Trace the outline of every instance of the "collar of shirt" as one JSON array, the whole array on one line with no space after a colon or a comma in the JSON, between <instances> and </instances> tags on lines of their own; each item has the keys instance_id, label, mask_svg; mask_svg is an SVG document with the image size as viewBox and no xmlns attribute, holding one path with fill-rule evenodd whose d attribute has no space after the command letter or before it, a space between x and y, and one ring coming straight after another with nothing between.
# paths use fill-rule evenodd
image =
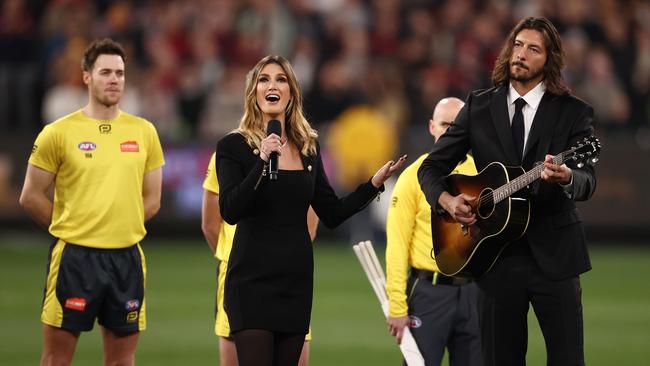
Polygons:
<instances>
[{"instance_id":1,"label":"collar of shirt","mask_svg":"<svg viewBox=\"0 0 650 366\"><path fill-rule=\"evenodd\" d=\"M527 105L525 106L532 108L532 111L536 111L537 107L538 107L545 92L545 85L544 81L542 81L536 85L536 86L523 96L521 96L518 93L510 83L509 86L509 90L507 98L508 106L513 105L514 109L514 102L520 97L521 97L526 101Z\"/></svg>"},{"instance_id":2,"label":"collar of shirt","mask_svg":"<svg viewBox=\"0 0 650 366\"><path fill-rule=\"evenodd\" d=\"M522 111L524 122L524 146L526 146L528 138L537 109L545 92L545 85L543 81L539 83L531 90L522 97L527 103L523 108ZM515 111L515 105L514 103L520 96L510 83L507 97L509 120L511 124L512 122Z\"/></svg>"}]
</instances>

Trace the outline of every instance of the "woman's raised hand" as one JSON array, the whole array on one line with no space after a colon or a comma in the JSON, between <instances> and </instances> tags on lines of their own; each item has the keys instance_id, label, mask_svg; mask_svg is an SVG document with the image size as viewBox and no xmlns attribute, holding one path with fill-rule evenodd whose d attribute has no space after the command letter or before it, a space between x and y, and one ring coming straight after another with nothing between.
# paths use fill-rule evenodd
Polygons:
<instances>
[{"instance_id":1,"label":"woman's raised hand","mask_svg":"<svg viewBox=\"0 0 650 366\"><path fill-rule=\"evenodd\" d=\"M393 175L393 173L401 168L407 159L407 155L403 155L396 161L389 161L376 172L371 181L374 187L379 188L387 179Z\"/></svg>"}]
</instances>

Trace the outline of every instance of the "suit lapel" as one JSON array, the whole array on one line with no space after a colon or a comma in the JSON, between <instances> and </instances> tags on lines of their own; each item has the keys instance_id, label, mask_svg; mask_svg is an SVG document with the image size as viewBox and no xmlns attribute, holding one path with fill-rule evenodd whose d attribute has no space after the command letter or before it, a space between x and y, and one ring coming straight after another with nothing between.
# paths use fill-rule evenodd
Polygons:
<instances>
[{"instance_id":1,"label":"suit lapel","mask_svg":"<svg viewBox=\"0 0 650 366\"><path fill-rule=\"evenodd\" d=\"M491 98L489 107L491 116L500 142L510 165L519 165L519 158L514 145L511 129L507 106L507 101L506 94L508 90L508 86L500 86L494 93L493 97Z\"/></svg>"},{"instance_id":2,"label":"suit lapel","mask_svg":"<svg viewBox=\"0 0 650 366\"><path fill-rule=\"evenodd\" d=\"M552 105L555 99L553 95L548 92L545 92L541 100L533 120L524 151L524 161L527 155L536 144L544 132L552 131L557 121L558 108L552 108ZM541 145L544 145L545 140Z\"/></svg>"},{"instance_id":3,"label":"suit lapel","mask_svg":"<svg viewBox=\"0 0 650 366\"><path fill-rule=\"evenodd\" d=\"M559 105L561 98L546 92L537 110L529 136L530 143L527 143L525 150L526 155L525 158L527 168L532 168L536 161L543 161L546 154L548 155L553 133L555 127L559 120L559 113L561 109ZM536 195L539 190L541 180L537 180L531 184L532 194ZM533 150L536 145L537 147Z\"/></svg>"}]
</instances>

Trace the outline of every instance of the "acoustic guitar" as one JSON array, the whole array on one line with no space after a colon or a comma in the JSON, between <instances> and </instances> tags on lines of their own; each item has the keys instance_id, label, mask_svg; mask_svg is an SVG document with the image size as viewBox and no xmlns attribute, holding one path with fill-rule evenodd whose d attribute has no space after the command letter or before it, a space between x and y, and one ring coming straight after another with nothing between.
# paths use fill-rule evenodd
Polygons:
<instances>
[{"instance_id":1,"label":"acoustic guitar","mask_svg":"<svg viewBox=\"0 0 650 366\"><path fill-rule=\"evenodd\" d=\"M522 167L509 167L497 162L492 162L475 176L452 174L445 178L449 188L449 193L454 196L463 193L476 197L476 201L471 204L477 221L469 226L462 225L447 214L440 215L432 214L433 253L440 272L446 275L470 278L478 278L489 270L507 244L523 236L527 229L530 213L530 202L525 198L514 195L530 184L540 178L544 168L543 164L538 164L526 173ZM570 160L575 161L580 169L585 164L593 164L597 162L601 147L599 140L593 136L582 139L572 148L553 157L553 163L559 165Z\"/></svg>"}]
</instances>

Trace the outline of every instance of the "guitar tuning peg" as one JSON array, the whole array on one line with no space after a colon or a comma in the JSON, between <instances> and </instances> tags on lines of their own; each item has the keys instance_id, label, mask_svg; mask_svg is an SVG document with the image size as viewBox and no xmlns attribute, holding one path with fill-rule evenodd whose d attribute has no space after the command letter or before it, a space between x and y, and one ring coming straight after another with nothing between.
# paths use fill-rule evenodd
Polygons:
<instances>
[{"instance_id":1,"label":"guitar tuning peg","mask_svg":"<svg viewBox=\"0 0 650 366\"><path fill-rule=\"evenodd\" d=\"M584 165L584 163L583 162L579 162L577 165L578 168L582 168Z\"/></svg>"},{"instance_id":2,"label":"guitar tuning peg","mask_svg":"<svg viewBox=\"0 0 650 366\"><path fill-rule=\"evenodd\" d=\"M598 157L595 157L591 159L591 162L595 164L595 163L599 161Z\"/></svg>"}]
</instances>

